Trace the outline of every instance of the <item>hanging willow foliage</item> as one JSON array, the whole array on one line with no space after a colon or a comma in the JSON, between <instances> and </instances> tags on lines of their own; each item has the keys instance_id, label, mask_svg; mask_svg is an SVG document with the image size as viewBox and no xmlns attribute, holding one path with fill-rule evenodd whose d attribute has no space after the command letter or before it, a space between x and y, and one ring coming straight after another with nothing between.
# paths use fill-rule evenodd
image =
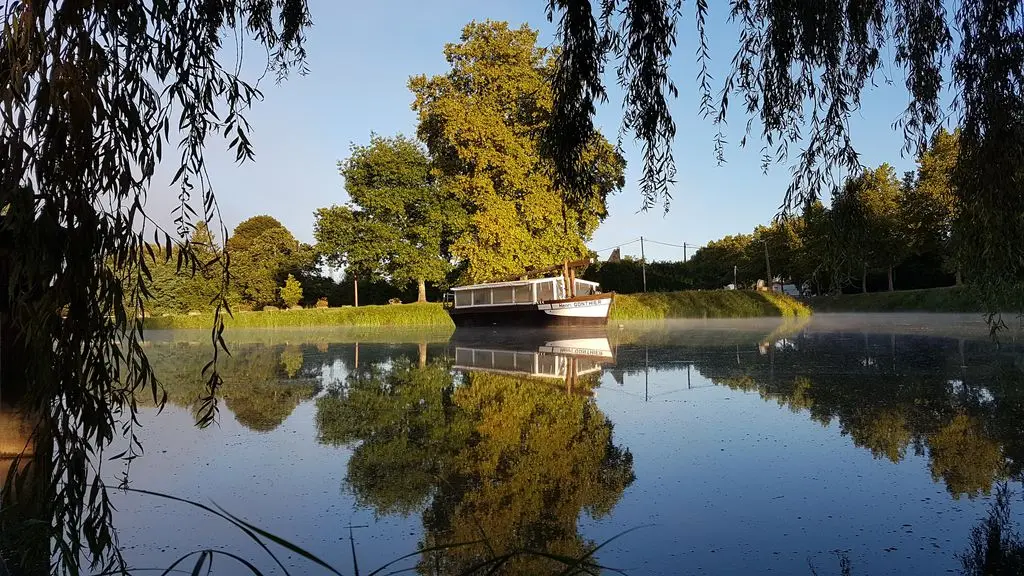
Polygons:
<instances>
[{"instance_id":1,"label":"hanging willow foliage","mask_svg":"<svg viewBox=\"0 0 1024 576\"><path fill-rule=\"evenodd\" d=\"M129 449L113 458L129 462L142 451L136 435L136 395L145 392L159 402L161 393L142 346L142 322L151 279L148 263L177 253L179 270L219 265L227 282L227 259L222 253L207 262L187 239L194 221L221 222L202 155L209 137L223 136L240 161L253 158L244 111L261 96L257 86L239 77L244 46L254 46L266 56L266 69L281 78L304 63L304 31L311 24L305 0L22 0L5 3L0 40L0 167L0 276L6 284L0 304L3 386L8 401L16 389L20 406L34 417L35 460L5 489L0 536L31 544L16 548L38 557L15 559L19 564L49 567L52 572L78 573L81 557L106 570L124 568L111 522L111 506L102 479L105 448L120 434L131 440ZM146 196L156 167L164 158L178 167L172 181L179 191L173 231L164 231L145 210ZM212 324L213 358L205 369L210 390L202 406L202 423L210 423L216 415L217 358L224 348L222 314L229 313L222 289ZM165 154L179 134L178 155Z\"/></svg>"},{"instance_id":2,"label":"hanging willow foliage","mask_svg":"<svg viewBox=\"0 0 1024 576\"><path fill-rule=\"evenodd\" d=\"M943 0L731 0L726 16L738 29L737 48L716 95L708 70L708 0L693 0L698 47L696 84L700 92L700 113L720 128L713 145L720 161L724 161L724 126L737 100L747 123L741 145L750 137L760 139L765 165L793 160L793 178L783 198L782 211L805 206L842 186L841 175L858 174L862 169L850 132L850 120L860 107L862 94L879 75L890 78L894 69L902 72L909 103L892 127L904 137L906 153L919 153L942 122L962 127L957 193L961 217L958 227L971 279L987 290L1004 292L1024 280L1024 198L1022 194L1022 67L1024 63L1023 0L976 0L959 2L951 14ZM558 18L558 36L563 46L555 87L555 114L546 141L567 188L586 180L578 167L581 148L593 130L595 103L607 99L602 77L606 62L616 61L617 81L625 89L623 130L639 140L645 157L641 189L645 209L661 204L668 209L675 168L671 150L675 129L667 102L676 89L667 71L675 44L683 0L548 0L548 19ZM953 94L952 106L943 107L943 91Z\"/></svg>"}]
</instances>

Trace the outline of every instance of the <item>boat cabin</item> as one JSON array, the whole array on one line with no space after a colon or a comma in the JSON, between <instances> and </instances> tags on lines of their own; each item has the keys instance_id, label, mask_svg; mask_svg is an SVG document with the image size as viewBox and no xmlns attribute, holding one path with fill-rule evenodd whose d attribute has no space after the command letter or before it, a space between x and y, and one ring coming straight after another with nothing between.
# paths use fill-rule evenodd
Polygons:
<instances>
[{"instance_id":1,"label":"boat cabin","mask_svg":"<svg viewBox=\"0 0 1024 576\"><path fill-rule=\"evenodd\" d=\"M479 307L541 304L549 301L566 299L570 297L566 292L564 277L554 277L464 286L453 288L454 298L454 305L456 309ZM600 292L598 283L575 278L575 296L589 296Z\"/></svg>"},{"instance_id":2,"label":"boat cabin","mask_svg":"<svg viewBox=\"0 0 1024 576\"><path fill-rule=\"evenodd\" d=\"M606 359L589 357L579 357L536 351L517 351L468 348L456 347L455 352L455 363L453 367L458 370L476 371L542 378L554 378L561 379L571 376L577 377L601 371Z\"/></svg>"}]
</instances>

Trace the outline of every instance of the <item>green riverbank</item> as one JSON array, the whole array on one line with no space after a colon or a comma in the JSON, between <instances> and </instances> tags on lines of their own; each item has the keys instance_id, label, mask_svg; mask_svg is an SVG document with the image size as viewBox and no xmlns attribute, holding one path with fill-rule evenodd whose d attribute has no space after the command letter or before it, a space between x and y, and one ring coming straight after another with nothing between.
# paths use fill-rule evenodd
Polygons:
<instances>
[{"instance_id":1,"label":"green riverbank","mask_svg":"<svg viewBox=\"0 0 1024 576\"><path fill-rule=\"evenodd\" d=\"M985 305L971 288L966 286L952 287L888 292L877 292L858 294L846 294L835 296L820 296L808 299L807 302L814 312L925 312L948 313L985 313Z\"/></svg>"},{"instance_id":2,"label":"green riverbank","mask_svg":"<svg viewBox=\"0 0 1024 576\"><path fill-rule=\"evenodd\" d=\"M356 307L324 308L312 308L293 310L255 311L234 312L233 316L224 318L228 328L279 328L331 326L375 327L438 326L453 326L450 317L440 303L413 303L398 305L375 305ZM210 328L213 314L194 315L171 315L147 318L144 325L148 329L187 329Z\"/></svg>"},{"instance_id":3,"label":"green riverbank","mask_svg":"<svg viewBox=\"0 0 1024 576\"><path fill-rule=\"evenodd\" d=\"M793 317L810 315L812 310L800 302L785 295L762 292L717 290L713 291L690 291L617 295L610 316L610 322L623 321L676 319L681 318L739 318L762 317Z\"/></svg>"},{"instance_id":4,"label":"green riverbank","mask_svg":"<svg viewBox=\"0 0 1024 576\"><path fill-rule=\"evenodd\" d=\"M782 295L744 291L694 291L684 292L617 295L610 314L610 321L657 320L675 318L716 318L789 317L810 315L810 309L797 301ZM327 326L378 327L452 327L452 321L440 303L416 303L412 304L271 311L265 312L237 312L225 321L229 328L303 328ZM145 323L146 329L209 329L211 319L208 314L197 315L173 315L148 318Z\"/></svg>"}]
</instances>

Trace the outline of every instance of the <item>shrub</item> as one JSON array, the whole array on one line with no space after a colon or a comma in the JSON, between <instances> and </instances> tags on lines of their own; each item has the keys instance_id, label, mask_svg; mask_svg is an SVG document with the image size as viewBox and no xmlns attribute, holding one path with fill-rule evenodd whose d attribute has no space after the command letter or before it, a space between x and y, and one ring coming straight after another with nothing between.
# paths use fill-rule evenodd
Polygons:
<instances>
[{"instance_id":1,"label":"shrub","mask_svg":"<svg viewBox=\"0 0 1024 576\"><path fill-rule=\"evenodd\" d=\"M400 304L402 303L400 299L396 298L392 298L388 300L388 304L393 305Z\"/></svg>"},{"instance_id":2,"label":"shrub","mask_svg":"<svg viewBox=\"0 0 1024 576\"><path fill-rule=\"evenodd\" d=\"M281 309L277 307L272 305L267 305L261 309L265 312L269 312L278 311Z\"/></svg>"},{"instance_id":3,"label":"shrub","mask_svg":"<svg viewBox=\"0 0 1024 576\"><path fill-rule=\"evenodd\" d=\"M317 300L317 301L315 305L316 308L328 308L329 306L328 300L326 297L322 297Z\"/></svg>"},{"instance_id":4,"label":"shrub","mask_svg":"<svg viewBox=\"0 0 1024 576\"><path fill-rule=\"evenodd\" d=\"M300 282L293 277L290 273L285 282L284 286L279 289L279 295L286 308L294 308L302 298L302 288Z\"/></svg>"}]
</instances>

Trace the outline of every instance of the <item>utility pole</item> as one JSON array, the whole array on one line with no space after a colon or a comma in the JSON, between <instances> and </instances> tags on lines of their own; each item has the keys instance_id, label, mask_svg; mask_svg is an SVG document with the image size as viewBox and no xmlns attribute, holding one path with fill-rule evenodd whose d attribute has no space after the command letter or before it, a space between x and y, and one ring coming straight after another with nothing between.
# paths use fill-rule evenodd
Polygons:
<instances>
[{"instance_id":1,"label":"utility pole","mask_svg":"<svg viewBox=\"0 0 1024 576\"><path fill-rule=\"evenodd\" d=\"M769 255L767 241L763 240L767 273L768 278L767 278L769 289L769 291L773 291L774 283L773 278L771 272Z\"/></svg>"},{"instance_id":2,"label":"utility pole","mask_svg":"<svg viewBox=\"0 0 1024 576\"><path fill-rule=\"evenodd\" d=\"M687 244L685 241L683 244L683 261L685 262L687 259Z\"/></svg>"},{"instance_id":3,"label":"utility pole","mask_svg":"<svg viewBox=\"0 0 1024 576\"><path fill-rule=\"evenodd\" d=\"M643 292L647 293L646 270L646 264L644 248L644 240L642 236L640 237L641 249L642 270Z\"/></svg>"},{"instance_id":4,"label":"utility pole","mask_svg":"<svg viewBox=\"0 0 1024 576\"><path fill-rule=\"evenodd\" d=\"M734 284L733 282L734 289L738 290L739 289L738 285L737 276L737 272L738 266L734 265Z\"/></svg>"},{"instance_id":5,"label":"utility pole","mask_svg":"<svg viewBox=\"0 0 1024 576\"><path fill-rule=\"evenodd\" d=\"M358 296L358 275L354 273L353 277L354 297L354 307L359 307Z\"/></svg>"}]
</instances>

